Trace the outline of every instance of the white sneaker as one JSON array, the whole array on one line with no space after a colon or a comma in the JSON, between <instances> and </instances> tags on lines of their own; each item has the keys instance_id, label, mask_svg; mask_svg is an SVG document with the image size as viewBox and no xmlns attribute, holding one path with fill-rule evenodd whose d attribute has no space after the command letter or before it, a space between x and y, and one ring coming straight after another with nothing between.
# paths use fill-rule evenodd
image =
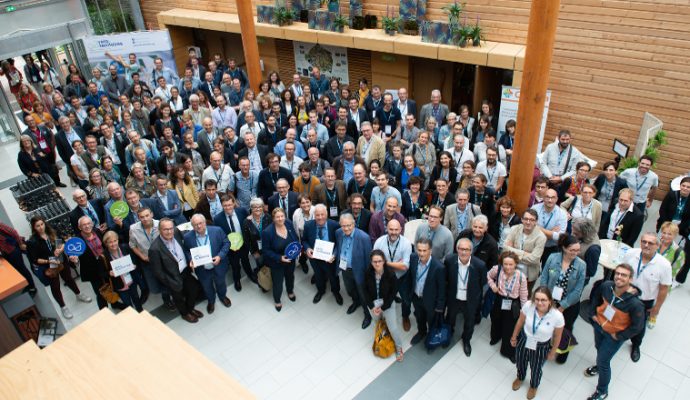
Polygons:
<instances>
[{"instance_id":1,"label":"white sneaker","mask_svg":"<svg viewBox=\"0 0 690 400\"><path fill-rule=\"evenodd\" d=\"M88 303L92 302L92 298L84 294L81 293L77 295L77 299L82 302Z\"/></svg>"},{"instance_id":2,"label":"white sneaker","mask_svg":"<svg viewBox=\"0 0 690 400\"><path fill-rule=\"evenodd\" d=\"M67 306L61 308L62 314L64 318L68 319L72 319L73 317L73 315L70 310Z\"/></svg>"}]
</instances>

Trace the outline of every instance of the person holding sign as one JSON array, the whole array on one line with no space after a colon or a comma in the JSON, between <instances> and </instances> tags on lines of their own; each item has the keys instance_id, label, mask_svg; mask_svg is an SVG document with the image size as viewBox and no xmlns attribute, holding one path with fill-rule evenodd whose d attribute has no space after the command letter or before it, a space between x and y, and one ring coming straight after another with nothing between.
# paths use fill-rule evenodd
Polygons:
<instances>
[{"instance_id":1,"label":"person holding sign","mask_svg":"<svg viewBox=\"0 0 690 400\"><path fill-rule=\"evenodd\" d=\"M632 286L634 271L629 264L620 264L614 270L613 281L607 281L601 284L592 294L592 300L590 313L594 330L595 347L597 351L596 364L588 368L584 372L585 376L590 377L599 375L596 391L587 400L602 400L608 397L608 388L611 378L611 361L624 342L643 331L645 320L645 312L643 303L639 298L639 291Z\"/></svg>"},{"instance_id":2,"label":"person holding sign","mask_svg":"<svg viewBox=\"0 0 690 400\"><path fill-rule=\"evenodd\" d=\"M193 230L188 232L184 236L184 242L185 252L190 260L189 265L194 271L198 277L208 302L206 311L211 315L215 310L216 295L225 307L231 307L231 302L227 295L227 285L225 280L228 270L228 263L227 256L230 249L230 243L222 229L216 226L207 226L205 217L201 214L194 214L191 219Z\"/></svg>"},{"instance_id":3,"label":"person holding sign","mask_svg":"<svg viewBox=\"0 0 690 400\"><path fill-rule=\"evenodd\" d=\"M579 314L580 306L580 298L585 284L586 264L578 255L581 247L578 239L574 236L564 235L559 240L560 252L552 254L544 265L540 279L540 285L547 287L551 293L554 305L565 319L565 328L572 333L574 323ZM566 363L569 352L558 355L556 361L560 364Z\"/></svg>"},{"instance_id":4,"label":"person holding sign","mask_svg":"<svg viewBox=\"0 0 690 400\"><path fill-rule=\"evenodd\" d=\"M333 252L335 243L335 232L340 226L328 217L328 208L323 204L317 204L314 208L314 219L306 222L302 239L302 245L308 258L314 270L315 282L317 289L317 293L313 300L314 304L318 303L321 299L326 289L326 279L330 284L331 290L339 306L343 304L343 299L340 293L340 286L335 257Z\"/></svg>"},{"instance_id":5,"label":"person holding sign","mask_svg":"<svg viewBox=\"0 0 690 400\"><path fill-rule=\"evenodd\" d=\"M221 198L222 212L216 214L213 220L214 225L220 227L228 238L230 245L230 249L228 255L229 262L232 268L232 273L235 289L239 292L242 288L240 281L241 277L240 265L244 270L246 275L253 283L258 284L256 273L253 271L249 262L249 244L245 242L242 231L242 224L247 218L247 212L242 208L237 206L236 200L232 193L227 193Z\"/></svg>"},{"instance_id":6,"label":"person holding sign","mask_svg":"<svg viewBox=\"0 0 690 400\"><path fill-rule=\"evenodd\" d=\"M261 233L261 241L263 244L263 261L271 270L273 296L275 309L280 312L282 308L281 298L283 289L283 281L289 298L293 303L296 299L294 292L294 280L295 260L299 255L299 238L291 222L287 220L287 216L283 208L277 207L271 212L273 223L263 229Z\"/></svg>"},{"instance_id":7,"label":"person holding sign","mask_svg":"<svg viewBox=\"0 0 690 400\"><path fill-rule=\"evenodd\" d=\"M108 274L114 290L118 293L122 302L126 305L134 308L139 312L143 311L142 305L140 299L136 286L142 287L142 277L133 262L128 248L124 245L120 246L117 233L108 230L103 237L103 242L105 245L104 257L106 262L104 263L105 273Z\"/></svg>"},{"instance_id":8,"label":"person holding sign","mask_svg":"<svg viewBox=\"0 0 690 400\"><path fill-rule=\"evenodd\" d=\"M541 381L543 365L547 359L554 360L556 356L556 351L560 342L565 323L562 313L555 308L555 302L548 288L540 285L535 291L531 300L522 307L518 321L514 329L510 342L512 346L516 347L517 359L517 378L513 381L512 388L516 392L521 386L526 377L528 361L531 368L530 386L527 393L527 399L533 399L536 395L537 389Z\"/></svg>"}]
</instances>

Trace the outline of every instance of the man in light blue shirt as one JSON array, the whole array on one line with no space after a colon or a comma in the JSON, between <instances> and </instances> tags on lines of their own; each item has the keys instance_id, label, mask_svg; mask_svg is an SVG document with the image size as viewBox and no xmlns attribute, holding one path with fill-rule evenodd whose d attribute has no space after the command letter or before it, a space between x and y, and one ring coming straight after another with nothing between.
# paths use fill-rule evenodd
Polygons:
<instances>
[{"instance_id":1,"label":"man in light blue shirt","mask_svg":"<svg viewBox=\"0 0 690 400\"><path fill-rule=\"evenodd\" d=\"M629 188L634 190L634 194L633 202L640 211L644 212L646 208L651 206L655 192L659 182L658 175L651 170L653 162L650 156L644 155L640 157L638 168L628 168L621 173L620 177L626 181Z\"/></svg>"},{"instance_id":2,"label":"man in light blue shirt","mask_svg":"<svg viewBox=\"0 0 690 400\"><path fill-rule=\"evenodd\" d=\"M317 140L325 144L329 139L328 130L325 125L318 123L318 114L316 110L311 110L309 113L309 123L305 125L302 131L300 136L300 140L304 143L308 143L308 133L310 129L314 129L317 134Z\"/></svg>"},{"instance_id":3,"label":"man in light blue shirt","mask_svg":"<svg viewBox=\"0 0 690 400\"><path fill-rule=\"evenodd\" d=\"M237 200L237 205L247 210L249 210L250 201L258 196L257 195L259 176L259 172L254 170L250 170L250 160L246 157L240 157L238 161L239 171L234 174L234 179L230 179L229 192L234 193Z\"/></svg>"},{"instance_id":4,"label":"man in light blue shirt","mask_svg":"<svg viewBox=\"0 0 690 400\"><path fill-rule=\"evenodd\" d=\"M227 107L225 98L221 95L216 97L217 106L212 112L213 126L221 131L228 127L234 128L237 123L237 115L235 111L232 107Z\"/></svg>"},{"instance_id":5,"label":"man in light blue shirt","mask_svg":"<svg viewBox=\"0 0 690 400\"><path fill-rule=\"evenodd\" d=\"M152 88L158 88L158 77L164 77L167 82L174 86L177 86L179 79L177 73L168 67L165 67L161 58L156 58L154 61L154 69L152 72Z\"/></svg>"},{"instance_id":6,"label":"man in light blue shirt","mask_svg":"<svg viewBox=\"0 0 690 400\"><path fill-rule=\"evenodd\" d=\"M546 235L547 239L542 258L542 264L546 261L549 255L559 250L557 245L560 235L566 233L567 223L567 215L565 211L556 205L558 194L554 189L548 189L544 197L544 203L536 204L531 208L538 213L538 225L542 232Z\"/></svg>"},{"instance_id":7,"label":"man in light blue shirt","mask_svg":"<svg viewBox=\"0 0 690 400\"><path fill-rule=\"evenodd\" d=\"M301 142L296 141L296 134L295 129L291 128L286 131L285 138L277 143L273 149L274 153L280 155L281 157L285 155L285 144L290 142L295 144L295 155L303 160L307 158L307 154Z\"/></svg>"},{"instance_id":8,"label":"man in light blue shirt","mask_svg":"<svg viewBox=\"0 0 690 400\"><path fill-rule=\"evenodd\" d=\"M399 205L402 204L402 200L400 192L395 188L388 185L388 175L384 172L382 170L376 178L377 187L373 188L370 201L370 209L372 213L383 210L387 198L394 197L397 199Z\"/></svg>"}]
</instances>

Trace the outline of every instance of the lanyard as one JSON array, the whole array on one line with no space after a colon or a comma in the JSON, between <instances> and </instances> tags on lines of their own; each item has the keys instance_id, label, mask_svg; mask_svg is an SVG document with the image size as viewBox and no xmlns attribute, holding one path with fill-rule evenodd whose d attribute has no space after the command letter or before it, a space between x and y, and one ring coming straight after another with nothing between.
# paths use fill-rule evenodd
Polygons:
<instances>
[{"instance_id":1,"label":"lanyard","mask_svg":"<svg viewBox=\"0 0 690 400\"><path fill-rule=\"evenodd\" d=\"M460 266L461 263L460 260L458 260L459 264L459 277L463 284L463 287L467 288L467 283L470 269L468 265L465 276L463 278Z\"/></svg>"},{"instance_id":2,"label":"lanyard","mask_svg":"<svg viewBox=\"0 0 690 400\"><path fill-rule=\"evenodd\" d=\"M426 264L424 269L422 273L420 275L420 270L417 271L417 275L416 282L419 283L424 277L427 274L430 264ZM420 265L422 265L421 262Z\"/></svg>"},{"instance_id":3,"label":"lanyard","mask_svg":"<svg viewBox=\"0 0 690 400\"><path fill-rule=\"evenodd\" d=\"M544 320L546 316L546 314L541 318L540 318L538 324L537 322L537 318L538 316L536 308L536 304L535 307L533 315L532 334L535 335L540 326Z\"/></svg>"},{"instance_id":4,"label":"lanyard","mask_svg":"<svg viewBox=\"0 0 690 400\"><path fill-rule=\"evenodd\" d=\"M387 245L390 259L391 263L395 261L395 256L397 252L398 247L400 243L400 239L399 238L397 239L395 247L391 253L391 246L390 241L387 241Z\"/></svg>"},{"instance_id":5,"label":"lanyard","mask_svg":"<svg viewBox=\"0 0 690 400\"><path fill-rule=\"evenodd\" d=\"M148 233L146 231L146 227L145 229L142 225L142 230L148 242L151 243L151 237L149 237ZM154 231L155 227L152 227L151 232L151 236L153 236Z\"/></svg>"},{"instance_id":6,"label":"lanyard","mask_svg":"<svg viewBox=\"0 0 690 400\"><path fill-rule=\"evenodd\" d=\"M488 181L493 187L493 177L495 176L496 172L497 166L493 166L495 167L491 169L487 166L486 171L487 169Z\"/></svg>"},{"instance_id":7,"label":"lanyard","mask_svg":"<svg viewBox=\"0 0 690 400\"><path fill-rule=\"evenodd\" d=\"M45 241L48 248L52 256L53 252L53 246L50 241L51 240L46 239Z\"/></svg>"},{"instance_id":8,"label":"lanyard","mask_svg":"<svg viewBox=\"0 0 690 400\"><path fill-rule=\"evenodd\" d=\"M505 281L506 277L504 272L504 287L506 292L506 296L510 297L509 296L509 295L512 291L516 281L519 271L515 271L515 272L511 281L508 285L505 285Z\"/></svg>"},{"instance_id":9,"label":"lanyard","mask_svg":"<svg viewBox=\"0 0 690 400\"><path fill-rule=\"evenodd\" d=\"M474 197L474 204L479 205L482 203L485 195L485 193L483 193L479 194L475 192Z\"/></svg>"},{"instance_id":10,"label":"lanyard","mask_svg":"<svg viewBox=\"0 0 690 400\"><path fill-rule=\"evenodd\" d=\"M640 258L638 262L637 270L637 277L639 278L644 271L652 262L655 256L655 254L652 258L647 264L643 265L642 264L642 255L640 255Z\"/></svg>"},{"instance_id":11,"label":"lanyard","mask_svg":"<svg viewBox=\"0 0 690 400\"><path fill-rule=\"evenodd\" d=\"M418 195L417 202L413 202L412 197L413 196L408 193L409 199L410 197L410 202L413 214L414 213L416 213L418 207L419 199L419 193Z\"/></svg>"},{"instance_id":12,"label":"lanyard","mask_svg":"<svg viewBox=\"0 0 690 400\"><path fill-rule=\"evenodd\" d=\"M256 223L254 218L252 218L252 222L258 231L260 236L260 233L261 235L263 224L263 214L260 219L260 220L259 224Z\"/></svg>"},{"instance_id":13,"label":"lanyard","mask_svg":"<svg viewBox=\"0 0 690 400\"><path fill-rule=\"evenodd\" d=\"M212 170L216 179L216 183L217 182L219 186L221 182L221 178L223 177L224 167L225 169L225 164L223 164L220 169L220 179L215 169L212 168Z\"/></svg>"},{"instance_id":14,"label":"lanyard","mask_svg":"<svg viewBox=\"0 0 690 400\"><path fill-rule=\"evenodd\" d=\"M427 237L432 243L435 236L436 232L437 231L433 231L429 226L428 230L429 229L427 233Z\"/></svg>"},{"instance_id":15,"label":"lanyard","mask_svg":"<svg viewBox=\"0 0 690 400\"><path fill-rule=\"evenodd\" d=\"M644 185L646 182L648 178L648 176L645 176L641 183L637 183L639 182L639 177L640 177L639 173L636 172L636 181L635 179L636 185L636 192L640 191L640 190Z\"/></svg>"},{"instance_id":16,"label":"lanyard","mask_svg":"<svg viewBox=\"0 0 690 400\"><path fill-rule=\"evenodd\" d=\"M337 192L334 187L333 191L333 195L331 197L331 190L328 190L326 187L325 190L327 196L328 202L331 206L336 206Z\"/></svg>"},{"instance_id":17,"label":"lanyard","mask_svg":"<svg viewBox=\"0 0 690 400\"><path fill-rule=\"evenodd\" d=\"M456 207L457 224L459 228L458 231L460 232L464 230L466 219L467 221L467 208L465 211L461 211Z\"/></svg>"},{"instance_id":18,"label":"lanyard","mask_svg":"<svg viewBox=\"0 0 690 400\"><path fill-rule=\"evenodd\" d=\"M674 219L679 219L684 209L688 199L687 197L682 199L681 200L680 193L679 191L678 194L678 203L676 211L676 214Z\"/></svg>"},{"instance_id":19,"label":"lanyard","mask_svg":"<svg viewBox=\"0 0 690 400\"><path fill-rule=\"evenodd\" d=\"M582 200L581 202L580 200L580 206L579 206L581 217L585 217L590 214L591 210L592 210L593 202L590 202L590 204L585 213Z\"/></svg>"},{"instance_id":20,"label":"lanyard","mask_svg":"<svg viewBox=\"0 0 690 400\"><path fill-rule=\"evenodd\" d=\"M627 212L626 210L625 212L619 209L618 211L619 213L619 217L617 220L616 224L614 226L614 230L615 228L615 227L619 226L622 220L625 216Z\"/></svg>"},{"instance_id":21,"label":"lanyard","mask_svg":"<svg viewBox=\"0 0 690 400\"><path fill-rule=\"evenodd\" d=\"M197 246L203 246L207 245L209 241L209 237L206 233L204 242L202 244L199 240L199 238L197 235L196 240Z\"/></svg>"},{"instance_id":22,"label":"lanyard","mask_svg":"<svg viewBox=\"0 0 690 400\"><path fill-rule=\"evenodd\" d=\"M550 214L549 218L543 225L544 228L548 229L548 225L551 221L555 213L555 209L551 211ZM540 217L541 217L543 221L545 219L545 215L542 209L542 213L540 213Z\"/></svg>"}]
</instances>

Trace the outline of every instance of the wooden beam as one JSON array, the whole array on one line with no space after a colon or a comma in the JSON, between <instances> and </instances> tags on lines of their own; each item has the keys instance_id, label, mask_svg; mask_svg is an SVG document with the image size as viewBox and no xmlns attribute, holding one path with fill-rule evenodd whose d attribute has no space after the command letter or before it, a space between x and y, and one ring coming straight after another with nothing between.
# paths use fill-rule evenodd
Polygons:
<instances>
[{"instance_id":1,"label":"wooden beam","mask_svg":"<svg viewBox=\"0 0 690 400\"><path fill-rule=\"evenodd\" d=\"M255 27L251 0L236 0L237 9L240 23L244 55L250 86L253 90L258 91L261 78L261 71L258 44Z\"/></svg>"},{"instance_id":2,"label":"wooden beam","mask_svg":"<svg viewBox=\"0 0 690 400\"><path fill-rule=\"evenodd\" d=\"M516 202L516 209L520 212L527 208L531 191L533 172L539 139L545 100L553 54L560 3L560 0L532 0L526 46L518 111L516 138L513 155L509 189L508 194Z\"/></svg>"}]
</instances>

